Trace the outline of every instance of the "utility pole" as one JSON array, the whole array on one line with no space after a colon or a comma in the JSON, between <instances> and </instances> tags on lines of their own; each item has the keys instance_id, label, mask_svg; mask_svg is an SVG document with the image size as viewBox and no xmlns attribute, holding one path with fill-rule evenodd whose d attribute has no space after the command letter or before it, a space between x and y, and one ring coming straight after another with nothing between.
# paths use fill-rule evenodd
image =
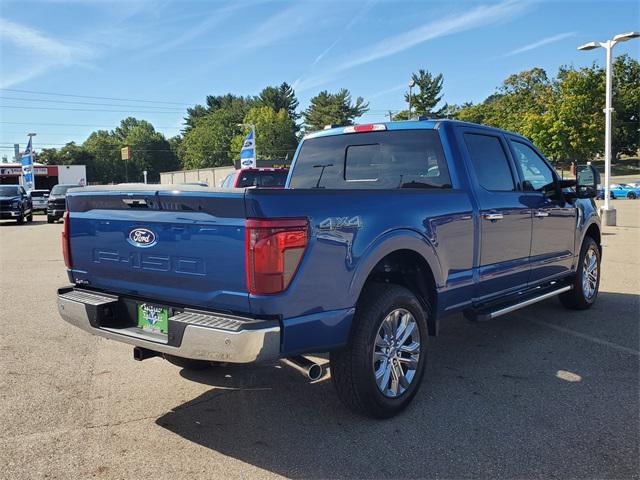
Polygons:
<instances>
[{"instance_id":1,"label":"utility pole","mask_svg":"<svg viewBox=\"0 0 640 480\"><path fill-rule=\"evenodd\" d=\"M389 118L389 122L392 122L393 120L393 114L391 110L389 110L388 113Z\"/></svg>"},{"instance_id":2,"label":"utility pole","mask_svg":"<svg viewBox=\"0 0 640 480\"><path fill-rule=\"evenodd\" d=\"M410 121L412 118L412 89L416 84L415 80L412 77L408 84L409 90L409 114L408 116Z\"/></svg>"}]
</instances>

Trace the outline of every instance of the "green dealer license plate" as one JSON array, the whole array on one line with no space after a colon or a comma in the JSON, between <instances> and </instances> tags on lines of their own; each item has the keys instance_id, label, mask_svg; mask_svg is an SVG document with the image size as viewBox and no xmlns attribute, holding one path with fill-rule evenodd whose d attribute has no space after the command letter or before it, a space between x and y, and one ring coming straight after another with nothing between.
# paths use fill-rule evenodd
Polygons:
<instances>
[{"instance_id":1,"label":"green dealer license plate","mask_svg":"<svg viewBox=\"0 0 640 480\"><path fill-rule=\"evenodd\" d=\"M168 319L169 315L168 310L169 309L146 304L138 304L137 309L137 313L138 327L150 332L167 334L168 330Z\"/></svg>"}]
</instances>

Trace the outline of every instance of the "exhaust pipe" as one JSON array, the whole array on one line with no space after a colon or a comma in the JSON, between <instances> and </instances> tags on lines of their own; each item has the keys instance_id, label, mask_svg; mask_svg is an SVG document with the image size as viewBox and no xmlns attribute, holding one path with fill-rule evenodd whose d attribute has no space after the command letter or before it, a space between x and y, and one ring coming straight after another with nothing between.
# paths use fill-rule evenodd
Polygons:
<instances>
[{"instance_id":1,"label":"exhaust pipe","mask_svg":"<svg viewBox=\"0 0 640 480\"><path fill-rule=\"evenodd\" d=\"M138 361L142 361L146 359L152 358L161 355L158 352L141 347L133 347L133 356L134 360Z\"/></svg>"},{"instance_id":2,"label":"exhaust pipe","mask_svg":"<svg viewBox=\"0 0 640 480\"><path fill-rule=\"evenodd\" d=\"M323 366L303 356L297 356L283 359L283 362L297 370L307 376L307 378L313 381L319 380L323 376L324 372Z\"/></svg>"}]
</instances>

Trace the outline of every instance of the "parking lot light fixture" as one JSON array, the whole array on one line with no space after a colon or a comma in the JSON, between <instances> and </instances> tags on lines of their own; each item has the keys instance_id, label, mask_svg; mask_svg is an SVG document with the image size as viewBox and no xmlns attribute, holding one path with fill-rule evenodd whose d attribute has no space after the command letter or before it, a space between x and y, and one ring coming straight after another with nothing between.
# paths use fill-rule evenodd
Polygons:
<instances>
[{"instance_id":1,"label":"parking lot light fixture","mask_svg":"<svg viewBox=\"0 0 640 480\"><path fill-rule=\"evenodd\" d=\"M604 206L602 209L602 220L605 225L612 226L616 226L616 210L610 204L610 186L611 164L612 125L611 124L613 108L612 105L612 52L613 48L616 44L640 37L640 32L628 32L616 35L611 39L604 42L589 42L578 47L578 50L586 51L598 48L604 48L606 52L606 83L605 114L605 169L604 200Z\"/></svg>"}]
</instances>

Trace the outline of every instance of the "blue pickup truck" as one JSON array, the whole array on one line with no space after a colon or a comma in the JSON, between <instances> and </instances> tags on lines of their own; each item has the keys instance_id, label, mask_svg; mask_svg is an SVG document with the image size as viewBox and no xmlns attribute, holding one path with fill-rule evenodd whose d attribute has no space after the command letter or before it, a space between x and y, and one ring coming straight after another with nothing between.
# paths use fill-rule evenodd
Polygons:
<instances>
[{"instance_id":1,"label":"blue pickup truck","mask_svg":"<svg viewBox=\"0 0 640 480\"><path fill-rule=\"evenodd\" d=\"M330 352L331 376L339 397L351 410L375 417L390 417L408 406L421 384L429 342L446 316L459 311L473 321L488 320L558 294L565 308L588 309L597 298L600 276L601 228L594 202L599 175L590 167L581 168L575 181L562 180L535 146L522 136L488 127L449 120L426 120L361 125L333 128L307 135L299 146L284 189L217 189L197 186L139 185L88 187L68 192L62 244L70 285L58 290L58 310L65 320L93 334L133 345L136 360L159 355L181 366L194 368L229 363L246 363L287 359L316 378L319 368L303 354Z\"/></svg>"}]
</instances>

